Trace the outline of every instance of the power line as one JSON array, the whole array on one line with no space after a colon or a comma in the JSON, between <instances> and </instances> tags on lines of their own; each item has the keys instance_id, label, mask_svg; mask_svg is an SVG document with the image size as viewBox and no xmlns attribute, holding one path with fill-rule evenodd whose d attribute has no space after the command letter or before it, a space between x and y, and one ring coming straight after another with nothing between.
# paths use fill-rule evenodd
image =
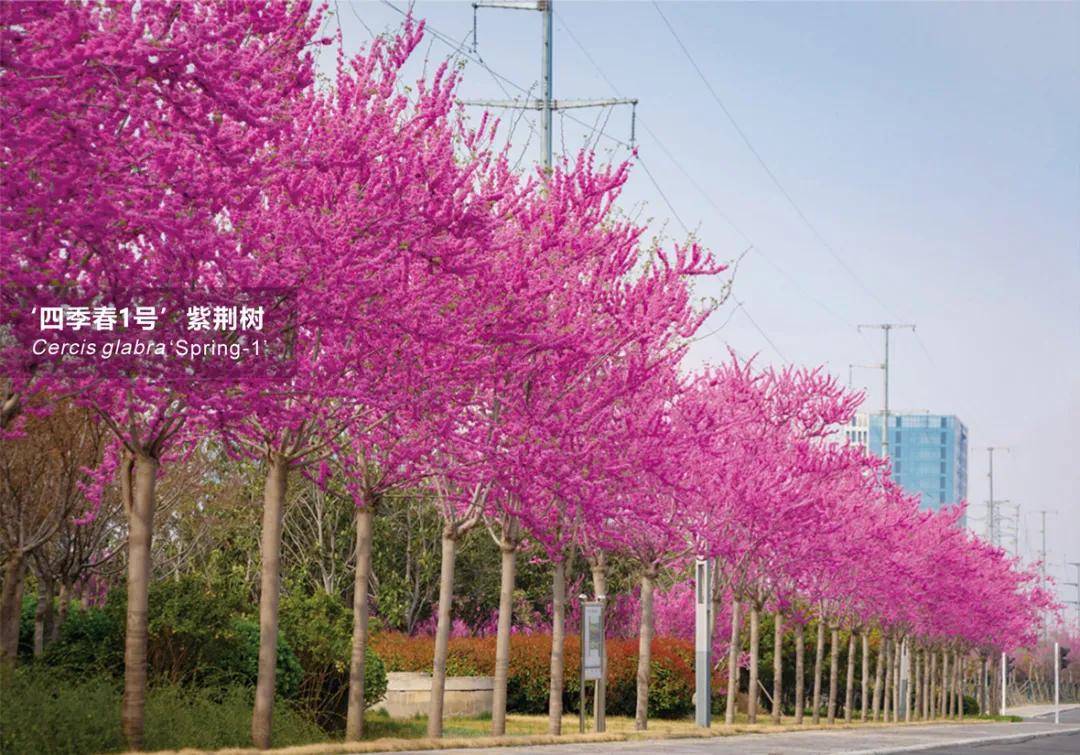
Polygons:
<instances>
[{"instance_id":1,"label":"power line","mask_svg":"<svg viewBox=\"0 0 1080 755\"><path fill-rule=\"evenodd\" d=\"M653 5L678 45L709 92L751 153L776 187L811 233L840 266L851 276L853 280L881 306L883 310L891 314L890 309L882 300L843 259L819 231L766 162L750 140L746 133L735 119L678 34L658 3L654 0Z\"/></svg>"},{"instance_id":2,"label":"power line","mask_svg":"<svg viewBox=\"0 0 1080 755\"><path fill-rule=\"evenodd\" d=\"M434 36L453 50L452 54L471 60L482 66L492 77L503 91L507 98L514 99L504 84L524 94L530 94L526 89L509 78L497 72L480 57L479 53L470 53L463 50L463 44L456 44L452 38L426 22L425 29L431 32ZM640 165L655 190L668 208L672 216L688 236L690 231L639 152L635 156L635 162ZM787 359L764 330L749 313L743 302L737 304L754 327L783 361ZM601 130L597 133L594 126L593 132L625 148L629 151L633 151L633 145ZM589 128L589 124L570 114L565 114L565 118L572 121L585 128ZM384 4L403 16L408 15L388 0L383 0ZM665 151L662 142L650 129L650 134ZM604 75L605 82L614 90L615 88ZM571 37L580 48L580 43L571 33ZM527 119L531 131L535 134L531 121ZM736 228L738 232L752 244L748 237ZM737 227L728 219L733 228ZM564 29L569 30L563 22Z\"/></svg>"},{"instance_id":3,"label":"power line","mask_svg":"<svg viewBox=\"0 0 1080 755\"><path fill-rule=\"evenodd\" d=\"M754 319L747 310L743 302L737 302L738 307L754 327L770 346L785 363L789 361L779 349L772 340Z\"/></svg>"},{"instance_id":4,"label":"power line","mask_svg":"<svg viewBox=\"0 0 1080 755\"><path fill-rule=\"evenodd\" d=\"M726 224L779 273L803 296L846 326L851 324L825 303L805 290L794 275L790 273L762 249L720 206L713 198L711 194L702 187L643 118L639 114L638 121L673 165L677 168L687 181L703 198ZM622 95L618 87L612 82L577 36L561 14L555 13L564 30L602 79L617 97Z\"/></svg>"}]
</instances>

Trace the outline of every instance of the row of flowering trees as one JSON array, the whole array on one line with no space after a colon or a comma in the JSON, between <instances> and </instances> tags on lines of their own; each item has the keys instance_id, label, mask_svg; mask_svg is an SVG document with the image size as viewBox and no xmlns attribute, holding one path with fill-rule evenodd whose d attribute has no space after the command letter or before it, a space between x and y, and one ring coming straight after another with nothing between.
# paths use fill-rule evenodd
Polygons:
<instances>
[{"instance_id":1,"label":"row of flowering trees","mask_svg":"<svg viewBox=\"0 0 1080 755\"><path fill-rule=\"evenodd\" d=\"M453 100L459 76L445 65L407 89L400 73L423 33L413 20L351 60L340 54L333 77L317 85L313 55L324 10L299 2L135 2L3 4L2 44L4 433L19 433L21 417L69 398L91 409L115 442L86 485L90 500L105 482L118 480L128 520L124 732L133 748L141 747L146 679L147 599L157 478L184 452L212 437L233 455L260 460L265 471L261 536L260 649L251 739L259 748L271 745L284 494L295 477L344 480L356 503L355 595L347 738L361 738L373 521L385 496L418 485L434 491L444 522L429 734L440 736L457 542L474 527L491 526L502 551L493 733L503 734L516 557L527 542L552 563L550 730L559 734L562 716L568 559L577 551L590 561L597 594L606 594L606 562L615 553L637 562L641 581L637 724L646 727L654 588L659 574L703 557L718 563L713 598L736 638L743 612L750 620L751 720L757 713L759 617L773 611L779 644L784 627L817 616L832 632L830 719L837 696L837 632L863 636L863 689L867 684L867 632L877 628L888 640L874 676L874 710L884 688L882 662L901 641L949 658L1024 644L1046 597L1017 565L956 527L957 512L926 513L888 481L884 464L827 438L860 402L817 369L760 370L738 359L691 374L682 363L688 343L710 311L695 306L690 281L725 269L694 242L663 250L615 209L629 166L600 167L585 153L547 174L517 174L497 144L496 122L466 127ZM52 354L36 349L43 307L138 307L153 290L185 303L213 302L236 291L264 298L267 334L284 368L270 376L230 372L234 365L180 359L173 348L183 334L179 320L162 319L152 337L166 352L103 359L71 347ZM817 712L825 635L819 631L814 671ZM5 553L10 585L22 554ZM67 346L93 339L77 332Z\"/></svg>"}]
</instances>

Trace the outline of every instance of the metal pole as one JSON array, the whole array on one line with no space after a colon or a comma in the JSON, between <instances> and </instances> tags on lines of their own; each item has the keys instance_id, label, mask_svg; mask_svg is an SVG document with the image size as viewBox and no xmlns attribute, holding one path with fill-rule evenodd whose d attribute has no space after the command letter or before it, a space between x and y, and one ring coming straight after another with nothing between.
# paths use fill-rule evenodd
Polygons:
<instances>
[{"instance_id":1,"label":"metal pole","mask_svg":"<svg viewBox=\"0 0 1080 755\"><path fill-rule=\"evenodd\" d=\"M1001 704L1000 715L1004 716L1006 709L1007 689L1006 652L1001 652Z\"/></svg>"},{"instance_id":2,"label":"metal pole","mask_svg":"<svg viewBox=\"0 0 1080 755\"><path fill-rule=\"evenodd\" d=\"M997 545L995 530L995 505L993 489L993 447L988 447L989 465L989 469L988 473L989 483L988 524L989 534L991 544Z\"/></svg>"},{"instance_id":3,"label":"metal pole","mask_svg":"<svg viewBox=\"0 0 1080 755\"><path fill-rule=\"evenodd\" d=\"M1080 626L1080 562L1069 562L1069 565L1074 566L1077 570L1077 580L1075 584L1077 588L1076 605L1076 613L1077 625ZM1070 585L1074 583L1066 583Z\"/></svg>"},{"instance_id":4,"label":"metal pole","mask_svg":"<svg viewBox=\"0 0 1080 755\"><path fill-rule=\"evenodd\" d=\"M585 615L585 604L586 596L583 594L579 594L579 615L581 619L579 650L579 733L584 734L586 729L585 724L585 676L584 672L585 668L585 636L586 632Z\"/></svg>"},{"instance_id":5,"label":"metal pole","mask_svg":"<svg viewBox=\"0 0 1080 755\"><path fill-rule=\"evenodd\" d=\"M541 133L542 166L546 175L552 172L552 112L553 90L553 17L552 6L553 0L539 0L538 4L542 14L543 41L541 86L542 94L540 127Z\"/></svg>"},{"instance_id":6,"label":"metal pole","mask_svg":"<svg viewBox=\"0 0 1080 755\"><path fill-rule=\"evenodd\" d=\"M884 338L884 390L883 445L883 458L889 459L889 334L891 327L888 325L883 326Z\"/></svg>"},{"instance_id":7,"label":"metal pole","mask_svg":"<svg viewBox=\"0 0 1080 755\"><path fill-rule=\"evenodd\" d=\"M594 728L597 733L602 733L606 731L606 688L607 666L606 639L606 596L597 596L601 603L601 678L595 682L595 692L597 703L594 715Z\"/></svg>"},{"instance_id":8,"label":"metal pole","mask_svg":"<svg viewBox=\"0 0 1080 755\"><path fill-rule=\"evenodd\" d=\"M711 722L711 692L710 688L712 623L711 618L712 595L711 560L698 559L695 566L695 719L697 727L708 728Z\"/></svg>"},{"instance_id":9,"label":"metal pole","mask_svg":"<svg viewBox=\"0 0 1080 755\"><path fill-rule=\"evenodd\" d=\"M1054 686L1055 724L1060 724L1060 647L1059 643L1055 641L1054 646Z\"/></svg>"}]
</instances>

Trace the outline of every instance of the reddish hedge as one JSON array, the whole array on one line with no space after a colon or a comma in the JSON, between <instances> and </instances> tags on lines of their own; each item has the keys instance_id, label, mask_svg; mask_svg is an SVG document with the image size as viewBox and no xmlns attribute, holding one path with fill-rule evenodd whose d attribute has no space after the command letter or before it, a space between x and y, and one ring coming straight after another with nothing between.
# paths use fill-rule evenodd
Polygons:
<instances>
[{"instance_id":1,"label":"reddish hedge","mask_svg":"<svg viewBox=\"0 0 1080 755\"><path fill-rule=\"evenodd\" d=\"M693 708L694 678L693 664L694 652L693 644L686 640L660 636L652 641L649 715L660 718L686 716ZM522 713L546 713L548 701L551 635L514 635L511 640L511 653L508 686L508 709ZM607 710L610 715L633 715L636 703L636 676L638 641L634 639L608 640L608 665ZM389 671L431 671L435 641L430 637L411 637L398 633L380 633L373 638L373 647ZM453 638L449 641L448 674L461 676L492 675L494 671L495 637ZM579 685L579 636L572 635L565 638L565 659L564 707L569 711L577 711Z\"/></svg>"}]
</instances>

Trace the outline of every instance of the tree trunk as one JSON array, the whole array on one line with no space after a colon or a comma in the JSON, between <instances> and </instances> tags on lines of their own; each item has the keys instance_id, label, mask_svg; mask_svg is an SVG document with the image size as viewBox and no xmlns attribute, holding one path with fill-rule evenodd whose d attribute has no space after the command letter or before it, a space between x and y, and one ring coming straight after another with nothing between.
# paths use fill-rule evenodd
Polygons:
<instances>
[{"instance_id":1,"label":"tree trunk","mask_svg":"<svg viewBox=\"0 0 1080 755\"><path fill-rule=\"evenodd\" d=\"M35 613L33 647L33 654L36 659L42 655L51 635L53 626L53 607L55 587L54 582L50 579L38 574L38 593Z\"/></svg>"},{"instance_id":2,"label":"tree trunk","mask_svg":"<svg viewBox=\"0 0 1080 755\"><path fill-rule=\"evenodd\" d=\"M892 642L889 637L884 638L882 653L885 670L885 675L882 699L882 720L887 723L890 721L891 699L891 690L893 671L893 667L891 659Z\"/></svg>"},{"instance_id":3,"label":"tree trunk","mask_svg":"<svg viewBox=\"0 0 1080 755\"><path fill-rule=\"evenodd\" d=\"M920 714L923 720L930 720L929 696L930 690L930 652L927 648L922 651L922 665L923 669L922 678L922 689Z\"/></svg>"},{"instance_id":4,"label":"tree trunk","mask_svg":"<svg viewBox=\"0 0 1080 755\"><path fill-rule=\"evenodd\" d=\"M566 602L566 559L561 557L554 565L553 586L552 647L550 664L549 709L548 730L551 735L560 735L563 706L565 618Z\"/></svg>"},{"instance_id":5,"label":"tree trunk","mask_svg":"<svg viewBox=\"0 0 1080 755\"><path fill-rule=\"evenodd\" d=\"M921 651L913 649L911 655L911 663L913 670L913 688L914 694L913 717L918 718L921 716L922 693L922 678L920 658Z\"/></svg>"},{"instance_id":6,"label":"tree trunk","mask_svg":"<svg viewBox=\"0 0 1080 755\"><path fill-rule=\"evenodd\" d=\"M929 661L929 683L928 698L927 702L929 710L929 719L934 719L938 717L939 711L936 689L938 671L937 664L937 653L931 650Z\"/></svg>"},{"instance_id":7,"label":"tree trunk","mask_svg":"<svg viewBox=\"0 0 1080 755\"><path fill-rule=\"evenodd\" d=\"M781 724L782 708L783 638L783 630L782 626L783 618L781 611L777 610L774 615L774 649L773 682L772 720L773 724Z\"/></svg>"},{"instance_id":8,"label":"tree trunk","mask_svg":"<svg viewBox=\"0 0 1080 755\"><path fill-rule=\"evenodd\" d=\"M901 646L903 641L902 637L898 637L892 644L892 666L893 670L892 685L892 718L893 722L899 722L900 708L901 671L900 666Z\"/></svg>"},{"instance_id":9,"label":"tree trunk","mask_svg":"<svg viewBox=\"0 0 1080 755\"><path fill-rule=\"evenodd\" d=\"M730 641L728 653L728 675L727 692L725 708L725 724L730 725L734 724L735 708L735 703L737 695L738 681L739 625L739 603L733 594L731 614L732 618L731 625Z\"/></svg>"},{"instance_id":10,"label":"tree trunk","mask_svg":"<svg viewBox=\"0 0 1080 755\"><path fill-rule=\"evenodd\" d=\"M497 736L505 735L507 692L507 685L510 657L510 642L512 625L513 597L516 575L516 542L511 536L508 525L504 524L500 540L501 568L498 619L496 642L492 719L492 735Z\"/></svg>"},{"instance_id":11,"label":"tree trunk","mask_svg":"<svg viewBox=\"0 0 1080 755\"><path fill-rule=\"evenodd\" d=\"M130 494L128 550L128 570L125 648L125 677L122 707L122 729L129 748L133 750L141 750L143 746L148 626L148 592L151 573L151 544L155 504L155 491L158 460L141 452L124 464L126 478L132 462L134 466L134 481Z\"/></svg>"},{"instance_id":12,"label":"tree trunk","mask_svg":"<svg viewBox=\"0 0 1080 755\"><path fill-rule=\"evenodd\" d=\"M756 603L751 603L750 612L750 664L748 690L747 711L749 723L755 724L756 722L759 693L758 689L759 679L758 659L759 653L759 618L759 609Z\"/></svg>"},{"instance_id":13,"label":"tree trunk","mask_svg":"<svg viewBox=\"0 0 1080 755\"><path fill-rule=\"evenodd\" d=\"M957 656L957 714L960 721L964 721L963 699L964 701L964 680L965 668L964 657L958 653Z\"/></svg>"},{"instance_id":14,"label":"tree trunk","mask_svg":"<svg viewBox=\"0 0 1080 755\"><path fill-rule=\"evenodd\" d=\"M353 627L345 741L359 741L363 735L365 704L365 674L366 650L368 642L369 596L373 531L374 501L368 500L356 512L356 531L353 609Z\"/></svg>"},{"instance_id":15,"label":"tree trunk","mask_svg":"<svg viewBox=\"0 0 1080 755\"><path fill-rule=\"evenodd\" d=\"M855 640L855 632L849 631L845 702L844 721L849 724L852 719L852 713L854 702L854 685L856 645Z\"/></svg>"},{"instance_id":16,"label":"tree trunk","mask_svg":"<svg viewBox=\"0 0 1080 755\"><path fill-rule=\"evenodd\" d=\"M0 596L0 672L5 678L0 680L6 684L6 678L17 663L19 630L22 600L26 573L26 560L22 550L14 549L8 556L4 566L4 575L3 590Z\"/></svg>"},{"instance_id":17,"label":"tree trunk","mask_svg":"<svg viewBox=\"0 0 1080 755\"><path fill-rule=\"evenodd\" d=\"M886 641L883 635L879 641L879 649L876 655L872 705L872 718L875 723L879 720L879 716L882 710L882 701L883 677L884 671L883 658L886 653Z\"/></svg>"},{"instance_id":18,"label":"tree trunk","mask_svg":"<svg viewBox=\"0 0 1080 755\"><path fill-rule=\"evenodd\" d=\"M949 666L948 659L948 651L942 652L942 661L940 678L941 694L940 692L941 702L940 707L942 716L949 719L950 711L948 692Z\"/></svg>"},{"instance_id":19,"label":"tree trunk","mask_svg":"<svg viewBox=\"0 0 1080 755\"><path fill-rule=\"evenodd\" d=\"M864 629L861 633L862 664L861 665L861 693L860 700L861 706L860 721L866 723L868 714L869 674L870 667L869 660L869 637L868 632Z\"/></svg>"},{"instance_id":20,"label":"tree trunk","mask_svg":"<svg viewBox=\"0 0 1080 755\"><path fill-rule=\"evenodd\" d=\"M987 715L989 711L989 691L987 683L989 659L988 655L981 656L980 679L980 714Z\"/></svg>"},{"instance_id":21,"label":"tree trunk","mask_svg":"<svg viewBox=\"0 0 1080 755\"><path fill-rule=\"evenodd\" d=\"M653 601L654 581L657 575L655 569L647 569L643 574L641 580L641 616L639 636L639 649L636 682L636 692L635 730L642 731L647 729L649 682L651 659L651 645L653 637L654 624Z\"/></svg>"},{"instance_id":22,"label":"tree trunk","mask_svg":"<svg viewBox=\"0 0 1080 755\"><path fill-rule=\"evenodd\" d=\"M908 652L906 654L901 653L901 662L904 666L903 670L906 674L908 681L907 687L903 691L904 720L909 723L912 719L912 706L913 684L912 662L914 653L913 642L909 639L907 642Z\"/></svg>"},{"instance_id":23,"label":"tree trunk","mask_svg":"<svg viewBox=\"0 0 1080 755\"><path fill-rule=\"evenodd\" d=\"M287 482L288 466L286 460L278 454L271 454L269 458L264 494L261 547L261 576L259 612L260 630L258 672L251 732L253 743L257 748L268 749L271 745L272 720L276 675L278 628L278 609L280 596L282 519Z\"/></svg>"},{"instance_id":24,"label":"tree trunk","mask_svg":"<svg viewBox=\"0 0 1080 755\"><path fill-rule=\"evenodd\" d=\"M814 669L812 722L816 725L820 722L821 696L822 669L824 657L824 636L825 630L823 617L818 622L817 630L815 664Z\"/></svg>"},{"instance_id":25,"label":"tree trunk","mask_svg":"<svg viewBox=\"0 0 1080 755\"><path fill-rule=\"evenodd\" d=\"M454 576L456 552L456 534L449 523L444 526L442 538L439 599L432 677L431 693L427 731L428 737L435 738L441 737L443 732L443 711L448 645L451 626L451 613L454 585Z\"/></svg>"},{"instance_id":26,"label":"tree trunk","mask_svg":"<svg viewBox=\"0 0 1080 755\"><path fill-rule=\"evenodd\" d=\"M60 638L61 629L66 621L70 606L71 596L71 588L67 583L62 581L59 588L58 601L59 605L57 615L50 632L49 643L55 642Z\"/></svg>"},{"instance_id":27,"label":"tree trunk","mask_svg":"<svg viewBox=\"0 0 1080 755\"><path fill-rule=\"evenodd\" d=\"M804 626L800 624L797 628L795 634L796 663L795 668L795 723L799 725L803 724L805 699L805 647Z\"/></svg>"},{"instance_id":28,"label":"tree trunk","mask_svg":"<svg viewBox=\"0 0 1080 755\"><path fill-rule=\"evenodd\" d=\"M831 628L830 637L830 668L829 691L827 722L831 724L835 723L835 717L837 705L838 687L839 631L835 626Z\"/></svg>"},{"instance_id":29,"label":"tree trunk","mask_svg":"<svg viewBox=\"0 0 1080 755\"><path fill-rule=\"evenodd\" d=\"M601 677L596 684L594 700L594 717L596 732L604 732L606 728L606 696L607 666L606 637L601 662ZM607 575L606 556L601 552L591 566L595 599L604 601L605 615L607 608Z\"/></svg>"}]
</instances>

